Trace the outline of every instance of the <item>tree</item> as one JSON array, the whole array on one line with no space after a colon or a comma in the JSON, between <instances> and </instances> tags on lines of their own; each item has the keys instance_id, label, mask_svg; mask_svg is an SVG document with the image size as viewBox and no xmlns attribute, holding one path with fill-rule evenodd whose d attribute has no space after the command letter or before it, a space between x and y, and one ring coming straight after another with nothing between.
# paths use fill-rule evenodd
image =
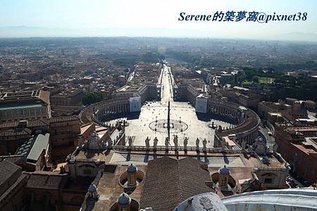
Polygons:
<instances>
[{"instance_id":1,"label":"tree","mask_svg":"<svg viewBox=\"0 0 317 211\"><path fill-rule=\"evenodd\" d=\"M253 82L255 83L259 83L259 77L257 76L253 76L252 79Z\"/></svg>"},{"instance_id":2,"label":"tree","mask_svg":"<svg viewBox=\"0 0 317 211\"><path fill-rule=\"evenodd\" d=\"M85 105L89 105L100 101L103 99L103 96L101 92L89 92L85 93L82 99L82 103Z\"/></svg>"}]
</instances>

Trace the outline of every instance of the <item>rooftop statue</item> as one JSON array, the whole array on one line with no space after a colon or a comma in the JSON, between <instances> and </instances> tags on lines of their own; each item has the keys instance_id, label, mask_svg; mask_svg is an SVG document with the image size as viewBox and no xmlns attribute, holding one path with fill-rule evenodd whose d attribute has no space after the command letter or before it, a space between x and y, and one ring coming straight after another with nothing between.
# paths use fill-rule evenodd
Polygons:
<instances>
[{"instance_id":1,"label":"rooftop statue","mask_svg":"<svg viewBox=\"0 0 317 211\"><path fill-rule=\"evenodd\" d=\"M199 148L199 143L200 141L198 137L196 140L196 147Z\"/></svg>"},{"instance_id":2,"label":"rooftop statue","mask_svg":"<svg viewBox=\"0 0 317 211\"><path fill-rule=\"evenodd\" d=\"M158 138L156 136L153 141L153 148L156 149L157 148Z\"/></svg>"},{"instance_id":3,"label":"rooftop statue","mask_svg":"<svg viewBox=\"0 0 317 211\"><path fill-rule=\"evenodd\" d=\"M205 138L203 141L203 151L206 151L207 147L206 148L207 142L207 140Z\"/></svg>"},{"instance_id":4,"label":"rooftop statue","mask_svg":"<svg viewBox=\"0 0 317 211\"><path fill-rule=\"evenodd\" d=\"M169 140L167 136L165 140L165 146L167 150L169 145Z\"/></svg>"},{"instance_id":5,"label":"rooftop statue","mask_svg":"<svg viewBox=\"0 0 317 211\"><path fill-rule=\"evenodd\" d=\"M128 143L129 147L131 147L133 142L131 135L128 139Z\"/></svg>"},{"instance_id":6,"label":"rooftop statue","mask_svg":"<svg viewBox=\"0 0 317 211\"><path fill-rule=\"evenodd\" d=\"M188 139L190 138L186 137L185 136L184 143L184 147L186 150L188 143Z\"/></svg>"},{"instance_id":7,"label":"rooftop statue","mask_svg":"<svg viewBox=\"0 0 317 211\"><path fill-rule=\"evenodd\" d=\"M178 146L178 137L179 136L175 135L173 141L176 149Z\"/></svg>"},{"instance_id":8,"label":"rooftop statue","mask_svg":"<svg viewBox=\"0 0 317 211\"><path fill-rule=\"evenodd\" d=\"M147 149L150 147L150 140L148 136L145 140L145 144Z\"/></svg>"}]
</instances>

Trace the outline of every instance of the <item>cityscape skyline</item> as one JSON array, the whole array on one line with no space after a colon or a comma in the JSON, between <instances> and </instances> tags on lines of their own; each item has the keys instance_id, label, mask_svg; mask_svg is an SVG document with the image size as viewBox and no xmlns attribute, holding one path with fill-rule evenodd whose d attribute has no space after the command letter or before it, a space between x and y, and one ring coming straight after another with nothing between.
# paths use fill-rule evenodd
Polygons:
<instances>
[{"instance_id":1,"label":"cityscape skyline","mask_svg":"<svg viewBox=\"0 0 317 211\"><path fill-rule=\"evenodd\" d=\"M317 29L316 1L258 0L221 1L213 0L132 0L0 0L0 210L99 211L138 211L263 210L315 210L317 206Z\"/></svg>"},{"instance_id":2,"label":"cityscape skyline","mask_svg":"<svg viewBox=\"0 0 317 211\"><path fill-rule=\"evenodd\" d=\"M258 39L276 40L317 41L315 28L317 19L314 11L317 7L315 2L307 0L290 4L286 1L278 1L280 2L269 1L262 3L247 0L236 2L224 1L220 2L203 0L195 4L191 1L181 1L165 2L137 0L132 2L116 1L102 1L96 0L91 3L85 0L77 1L54 1L54 3L46 1L27 0L22 2L5 0L0 2L0 37L4 38L9 37L109 37L118 36L141 37L177 37L200 38ZM267 15L276 13L289 15L307 12L307 20L293 21L272 21L267 23L249 22L218 22L214 21L204 22L190 22L178 21L180 12L186 12L186 14L203 15L213 14L218 11L225 12L230 11L265 12Z\"/></svg>"}]
</instances>

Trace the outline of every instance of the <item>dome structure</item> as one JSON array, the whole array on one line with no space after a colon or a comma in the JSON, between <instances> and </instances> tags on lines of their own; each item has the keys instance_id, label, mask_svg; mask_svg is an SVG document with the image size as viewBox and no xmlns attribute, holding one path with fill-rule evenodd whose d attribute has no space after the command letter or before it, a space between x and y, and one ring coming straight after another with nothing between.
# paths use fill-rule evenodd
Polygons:
<instances>
[{"instance_id":1,"label":"dome structure","mask_svg":"<svg viewBox=\"0 0 317 211\"><path fill-rule=\"evenodd\" d=\"M127 205L131 203L131 199L128 194L124 193L120 194L120 195L118 199L118 204L121 205Z\"/></svg>"},{"instance_id":2,"label":"dome structure","mask_svg":"<svg viewBox=\"0 0 317 211\"><path fill-rule=\"evenodd\" d=\"M229 175L230 173L229 169L226 167L226 165L223 166L225 167L223 167L218 170L219 174L224 175Z\"/></svg>"},{"instance_id":3,"label":"dome structure","mask_svg":"<svg viewBox=\"0 0 317 211\"><path fill-rule=\"evenodd\" d=\"M128 173L135 173L139 170L138 169L135 165L131 163L128 167L127 170Z\"/></svg>"},{"instance_id":4,"label":"dome structure","mask_svg":"<svg viewBox=\"0 0 317 211\"><path fill-rule=\"evenodd\" d=\"M91 184L88 189L88 192L96 192L97 188L95 184Z\"/></svg>"},{"instance_id":5,"label":"dome structure","mask_svg":"<svg viewBox=\"0 0 317 211\"><path fill-rule=\"evenodd\" d=\"M211 210L218 210L225 211L229 210L225 207L220 198L217 194L211 192L207 192L207 193L198 194L191 197L178 204L177 207L175 207L173 211L192 211Z\"/></svg>"}]
</instances>

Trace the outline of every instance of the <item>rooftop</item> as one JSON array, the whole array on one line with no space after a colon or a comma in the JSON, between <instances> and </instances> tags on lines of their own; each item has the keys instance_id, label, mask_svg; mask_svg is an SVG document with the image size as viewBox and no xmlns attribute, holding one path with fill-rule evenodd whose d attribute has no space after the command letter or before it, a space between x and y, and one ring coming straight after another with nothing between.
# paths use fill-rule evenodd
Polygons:
<instances>
[{"instance_id":1,"label":"rooftop","mask_svg":"<svg viewBox=\"0 0 317 211\"><path fill-rule=\"evenodd\" d=\"M21 101L26 103L29 102L40 101L38 102L49 104L49 92L41 90L36 90L32 91L28 91L14 92L10 92L4 93L0 95L0 102L3 103L10 103L21 102Z\"/></svg>"},{"instance_id":2,"label":"rooftop","mask_svg":"<svg viewBox=\"0 0 317 211\"><path fill-rule=\"evenodd\" d=\"M61 116L57 117L53 117L49 119L50 124L51 123L60 122L75 121L77 120L78 122L79 120L80 119L76 116Z\"/></svg>"},{"instance_id":3,"label":"rooftop","mask_svg":"<svg viewBox=\"0 0 317 211\"><path fill-rule=\"evenodd\" d=\"M34 142L32 147L27 157L27 160L30 161L34 161L36 162L39 158L43 150L46 150L49 144L49 138L50 134L48 133L44 134L46 135L39 134Z\"/></svg>"},{"instance_id":4,"label":"rooftop","mask_svg":"<svg viewBox=\"0 0 317 211\"><path fill-rule=\"evenodd\" d=\"M27 140L17 149L16 154L16 155L20 155L24 157L26 157L29 153L35 141L34 137L30 138L29 140Z\"/></svg>"},{"instance_id":5,"label":"rooftop","mask_svg":"<svg viewBox=\"0 0 317 211\"><path fill-rule=\"evenodd\" d=\"M126 172L127 166L125 165L120 165L116 166L117 165L113 166L115 167L114 171L111 171L107 170L107 165L104 172L97 186L98 192L98 194L100 194L99 200L95 203L94 210L98 211L109 210L110 207L115 203L116 203L120 195L123 191L123 187L119 184L119 180L120 176L121 175ZM129 196L132 200L133 199L137 201L140 201L140 198L143 191L144 184L142 181L136 188ZM142 172L146 172L146 166L144 165L138 165L138 169L142 171ZM114 181L112 182L107 182L109 181Z\"/></svg>"},{"instance_id":6,"label":"rooftop","mask_svg":"<svg viewBox=\"0 0 317 211\"><path fill-rule=\"evenodd\" d=\"M93 127L94 123L90 123L92 124L86 124L81 126L80 131L81 129L81 134L83 134L89 129L92 127Z\"/></svg>"},{"instance_id":7,"label":"rooftop","mask_svg":"<svg viewBox=\"0 0 317 211\"><path fill-rule=\"evenodd\" d=\"M227 209L223 204L219 196L213 193L209 192L210 193L205 193L196 195L180 203L174 210L175 211L192 211L211 210L217 210L226 211Z\"/></svg>"},{"instance_id":8,"label":"rooftop","mask_svg":"<svg viewBox=\"0 0 317 211\"><path fill-rule=\"evenodd\" d=\"M204 183L207 181L211 181L211 179L208 171L203 169L200 162L191 158L186 158L178 160L170 157L164 157L160 159L149 161L144 184L144 189L140 203L142 208L147 207L151 207L155 210L171 210L176 207L178 203L194 195L206 192L210 192L213 190Z\"/></svg>"},{"instance_id":9,"label":"rooftop","mask_svg":"<svg viewBox=\"0 0 317 211\"><path fill-rule=\"evenodd\" d=\"M230 210L292 210L315 210L317 206L317 191L312 189L282 189L280 190L269 190L252 192L248 193L244 193L232 196L227 197L222 200L225 206Z\"/></svg>"},{"instance_id":10,"label":"rooftop","mask_svg":"<svg viewBox=\"0 0 317 211\"><path fill-rule=\"evenodd\" d=\"M9 179L12 179L12 176L16 174L16 172L21 172L21 168L15 164L10 162L6 160L4 160L0 162L0 191L3 190L7 189L7 186L6 188L5 184ZM0 195L2 195L2 192L0 192Z\"/></svg>"},{"instance_id":11,"label":"rooftop","mask_svg":"<svg viewBox=\"0 0 317 211\"><path fill-rule=\"evenodd\" d=\"M27 183L26 188L39 189L52 189L57 190L61 189L65 181L66 183L67 176L66 174L62 174L50 172L46 172L41 171L37 172L29 173L26 174L30 174L30 176Z\"/></svg>"},{"instance_id":12,"label":"rooftop","mask_svg":"<svg viewBox=\"0 0 317 211\"><path fill-rule=\"evenodd\" d=\"M31 103L32 102L28 103L22 103L24 104L18 103L2 104L0 104L0 111L10 110L19 109L24 109L35 108L39 108L43 106L44 105L39 102L37 103L38 102Z\"/></svg>"},{"instance_id":13,"label":"rooftop","mask_svg":"<svg viewBox=\"0 0 317 211\"><path fill-rule=\"evenodd\" d=\"M27 127L36 127L47 126L48 124L47 120L37 119L35 120L27 120ZM11 121L9 122L5 122L0 124L0 129L7 128L14 128L18 126L20 122L21 121Z\"/></svg>"}]
</instances>

